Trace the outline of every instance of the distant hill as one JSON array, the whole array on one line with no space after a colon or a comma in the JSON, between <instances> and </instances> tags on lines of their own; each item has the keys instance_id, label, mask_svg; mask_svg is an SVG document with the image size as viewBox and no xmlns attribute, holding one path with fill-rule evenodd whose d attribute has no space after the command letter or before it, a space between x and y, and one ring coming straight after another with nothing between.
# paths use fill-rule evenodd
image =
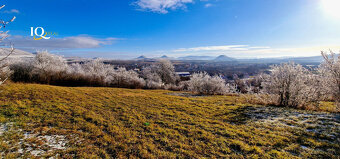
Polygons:
<instances>
[{"instance_id":1,"label":"distant hill","mask_svg":"<svg viewBox=\"0 0 340 159\"><path fill-rule=\"evenodd\" d=\"M147 58L146 56L142 55L138 57L133 60L144 61L154 61L157 59L151 58Z\"/></svg>"},{"instance_id":2,"label":"distant hill","mask_svg":"<svg viewBox=\"0 0 340 159\"><path fill-rule=\"evenodd\" d=\"M134 60L147 60L148 58L146 56L142 55L138 57Z\"/></svg>"},{"instance_id":3,"label":"distant hill","mask_svg":"<svg viewBox=\"0 0 340 159\"><path fill-rule=\"evenodd\" d=\"M138 57L136 58L138 59L146 59L146 56L142 55Z\"/></svg>"},{"instance_id":4,"label":"distant hill","mask_svg":"<svg viewBox=\"0 0 340 159\"><path fill-rule=\"evenodd\" d=\"M230 57L225 55L215 56L185 56L176 58L165 55L162 56L157 58L147 58L147 57L143 55L138 57L134 60L140 60L155 61L158 59L181 60L179 61L202 61L221 62L231 62L231 61L235 62L254 63L280 63L287 62L306 63L319 63L323 61L323 57L321 56L301 57L288 57L268 58L262 58L238 59Z\"/></svg>"},{"instance_id":5,"label":"distant hill","mask_svg":"<svg viewBox=\"0 0 340 159\"><path fill-rule=\"evenodd\" d=\"M217 57L213 60L216 61L236 61L236 59L229 57L225 55L221 55Z\"/></svg>"},{"instance_id":6,"label":"distant hill","mask_svg":"<svg viewBox=\"0 0 340 159\"><path fill-rule=\"evenodd\" d=\"M29 57L34 57L35 55L31 53L18 49L15 49L13 53L8 57L12 58ZM4 57L6 56L10 53L11 49L9 48L0 48L0 57Z\"/></svg>"}]
</instances>

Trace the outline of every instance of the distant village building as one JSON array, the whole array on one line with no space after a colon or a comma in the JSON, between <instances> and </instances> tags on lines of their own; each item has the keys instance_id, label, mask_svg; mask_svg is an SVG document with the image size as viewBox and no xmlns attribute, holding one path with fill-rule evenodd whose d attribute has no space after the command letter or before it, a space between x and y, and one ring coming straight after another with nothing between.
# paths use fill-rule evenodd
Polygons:
<instances>
[{"instance_id":1,"label":"distant village building","mask_svg":"<svg viewBox=\"0 0 340 159\"><path fill-rule=\"evenodd\" d=\"M181 77L189 77L191 75L190 72L176 72L177 75Z\"/></svg>"}]
</instances>

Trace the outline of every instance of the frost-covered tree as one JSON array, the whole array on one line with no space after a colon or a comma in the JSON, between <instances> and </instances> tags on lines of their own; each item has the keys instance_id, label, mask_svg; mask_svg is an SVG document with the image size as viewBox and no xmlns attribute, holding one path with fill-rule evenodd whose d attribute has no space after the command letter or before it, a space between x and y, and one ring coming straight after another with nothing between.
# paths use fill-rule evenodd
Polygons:
<instances>
[{"instance_id":1,"label":"frost-covered tree","mask_svg":"<svg viewBox=\"0 0 340 159\"><path fill-rule=\"evenodd\" d=\"M324 59L324 62L319 66L318 71L323 77L322 83L324 88L323 91L327 94L331 95L334 100L336 101L337 105L337 109L340 110L340 62L340 56L335 54L334 52L330 51L330 55L326 52L322 52L322 55Z\"/></svg>"},{"instance_id":2,"label":"frost-covered tree","mask_svg":"<svg viewBox=\"0 0 340 159\"><path fill-rule=\"evenodd\" d=\"M154 89L158 89L163 88L167 85L168 86L172 86L170 87L176 86L179 80L179 76L176 74L175 69L173 65L170 61L165 59L162 59L157 62L157 63L150 66L146 67L142 70L141 75L145 80L146 84L146 88Z\"/></svg>"},{"instance_id":3,"label":"frost-covered tree","mask_svg":"<svg viewBox=\"0 0 340 159\"><path fill-rule=\"evenodd\" d=\"M291 62L289 63L285 63L278 65L271 66L271 73L268 75L264 75L264 81L262 84L266 93L273 95L274 101L276 101L278 105L285 106L295 107L299 106L303 106L309 103L314 101L318 98L317 96L319 92L319 87L318 83L319 77L313 74L307 69L300 65Z\"/></svg>"},{"instance_id":4,"label":"frost-covered tree","mask_svg":"<svg viewBox=\"0 0 340 159\"><path fill-rule=\"evenodd\" d=\"M104 79L107 75L108 77L109 72L114 69L114 67L110 65L104 64L102 60L103 59L96 59L85 63L85 64L82 65L83 69L83 71L87 76L91 76L103 78Z\"/></svg>"},{"instance_id":5,"label":"frost-covered tree","mask_svg":"<svg viewBox=\"0 0 340 159\"><path fill-rule=\"evenodd\" d=\"M36 70L36 71L47 72L55 72L66 71L66 70L68 66L65 59L62 57L57 55L51 54L46 51L42 51L37 53L33 61L33 65Z\"/></svg>"},{"instance_id":6,"label":"frost-covered tree","mask_svg":"<svg viewBox=\"0 0 340 159\"><path fill-rule=\"evenodd\" d=\"M9 78L11 71L9 70L7 58L14 52L14 49L12 45L10 49L1 49L0 51L1 51L0 55L5 55L4 57L0 57L0 85L2 84ZM13 22L14 21L16 17L14 16L11 20L7 21L3 20L0 20L0 43L4 43L2 42L9 36L8 31L2 31L1 29L3 28L11 22ZM6 6L4 5L3 4L0 8L0 10Z\"/></svg>"},{"instance_id":7,"label":"frost-covered tree","mask_svg":"<svg viewBox=\"0 0 340 159\"><path fill-rule=\"evenodd\" d=\"M106 80L109 84L110 85L118 87L135 88L143 88L145 84L145 83L144 79L139 77L138 73L132 70L125 70L127 69L123 67L119 67L119 68L110 72L107 77Z\"/></svg>"},{"instance_id":8,"label":"frost-covered tree","mask_svg":"<svg viewBox=\"0 0 340 159\"><path fill-rule=\"evenodd\" d=\"M91 60L82 64L77 64L72 66L74 73L79 75L90 85L102 86L106 86L108 82L107 81L108 75L109 77L110 72L114 70L114 66L108 64L104 64L102 59L94 59L96 60Z\"/></svg>"},{"instance_id":9,"label":"frost-covered tree","mask_svg":"<svg viewBox=\"0 0 340 159\"><path fill-rule=\"evenodd\" d=\"M152 67L147 67L142 70L141 75L145 80L146 84L146 88L154 89L158 89L162 88L163 85L161 77L160 77L156 71L157 70L153 70Z\"/></svg>"},{"instance_id":10,"label":"frost-covered tree","mask_svg":"<svg viewBox=\"0 0 340 159\"><path fill-rule=\"evenodd\" d=\"M156 71L162 80L165 84L175 84L179 78L176 73L173 65L169 60L163 59L159 61L159 62L155 67Z\"/></svg>"},{"instance_id":11,"label":"frost-covered tree","mask_svg":"<svg viewBox=\"0 0 340 159\"><path fill-rule=\"evenodd\" d=\"M57 55L51 54L46 51L42 51L37 53L32 63L33 67L33 69L32 74L38 78L40 82L46 83L50 83L53 78L61 78L61 77L68 68L66 61L63 57Z\"/></svg>"},{"instance_id":12,"label":"frost-covered tree","mask_svg":"<svg viewBox=\"0 0 340 159\"><path fill-rule=\"evenodd\" d=\"M188 90L196 93L205 94L212 94L210 95L217 94L222 94L231 93L235 91L234 87L232 87L228 84L226 84L225 80L219 76L215 75L216 76L211 76L207 73L205 72L202 72L198 73L194 73L190 79L191 80L187 81L188 86Z\"/></svg>"},{"instance_id":13,"label":"frost-covered tree","mask_svg":"<svg viewBox=\"0 0 340 159\"><path fill-rule=\"evenodd\" d=\"M157 62L157 63L145 68L145 71L143 71L142 76L146 79L147 83L153 87L157 85L159 85L159 79L157 78L160 78L162 83L161 85L170 84L176 84L177 81L178 83L179 78L175 71L175 69L173 65L170 61L165 59L162 59Z\"/></svg>"}]
</instances>

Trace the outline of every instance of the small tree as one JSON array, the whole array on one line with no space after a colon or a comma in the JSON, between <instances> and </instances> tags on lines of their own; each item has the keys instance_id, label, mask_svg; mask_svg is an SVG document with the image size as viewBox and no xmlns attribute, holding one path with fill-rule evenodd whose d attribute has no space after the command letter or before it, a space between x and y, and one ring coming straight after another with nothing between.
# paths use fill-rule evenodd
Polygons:
<instances>
[{"instance_id":1,"label":"small tree","mask_svg":"<svg viewBox=\"0 0 340 159\"><path fill-rule=\"evenodd\" d=\"M310 102L316 101L319 91L317 83L318 83L318 77L310 72L309 70L298 64L295 64L291 62L290 63L286 63L279 65L271 66L271 71L270 75L264 75L264 82L262 83L265 92L274 95L274 101L276 100L278 105L285 106L289 106L293 107L302 106Z\"/></svg>"},{"instance_id":2,"label":"small tree","mask_svg":"<svg viewBox=\"0 0 340 159\"><path fill-rule=\"evenodd\" d=\"M154 89L158 89L162 88L163 85L161 77L158 75L156 71L151 68L153 67L147 67L142 70L141 75L145 80L146 84L146 88Z\"/></svg>"},{"instance_id":3,"label":"small tree","mask_svg":"<svg viewBox=\"0 0 340 159\"><path fill-rule=\"evenodd\" d=\"M164 84L175 84L179 78L177 74L175 73L175 69L173 65L170 61L165 59L160 59L162 60L158 61L159 62L153 65L146 69L150 69L149 72L149 73L153 74L157 74Z\"/></svg>"},{"instance_id":4,"label":"small tree","mask_svg":"<svg viewBox=\"0 0 340 159\"><path fill-rule=\"evenodd\" d=\"M43 52L38 52L33 61L33 71L32 73L39 78L40 82L48 83L49 84L53 77L54 78L60 78L61 75L67 70L68 66L65 59L63 57L51 54L46 51L41 51Z\"/></svg>"},{"instance_id":5,"label":"small tree","mask_svg":"<svg viewBox=\"0 0 340 159\"><path fill-rule=\"evenodd\" d=\"M175 85L177 84L179 80L179 76L176 74L175 69L173 65L170 61L165 59L161 59L161 60L157 62L157 63L143 69L141 76L145 79L147 88L156 89L162 88L166 85Z\"/></svg>"},{"instance_id":6,"label":"small tree","mask_svg":"<svg viewBox=\"0 0 340 159\"><path fill-rule=\"evenodd\" d=\"M6 59L14 52L14 48L12 45L10 49L9 48L9 53L6 53L8 54L1 58L0 59L0 85L4 83L9 77L10 75L10 71L8 67L8 65ZM2 43L9 35L8 36L8 31L5 31L5 32L1 30L3 28L11 22L13 22L14 21L16 17L15 16L9 21L0 20L0 43ZM1 49L2 52L4 52L8 51L8 49ZM6 6L4 5L3 4L0 8L0 10Z\"/></svg>"},{"instance_id":7,"label":"small tree","mask_svg":"<svg viewBox=\"0 0 340 159\"><path fill-rule=\"evenodd\" d=\"M110 72L114 70L114 68L112 65L104 64L102 60L100 59L96 59L85 63L85 64L82 65L82 71L79 71L84 73L83 76L86 77L91 84L92 85L106 86L108 80L106 78L109 76Z\"/></svg>"},{"instance_id":8,"label":"small tree","mask_svg":"<svg viewBox=\"0 0 340 159\"><path fill-rule=\"evenodd\" d=\"M160 60L158 64L157 64L155 69L156 69L158 74L162 80L165 84L175 84L179 78L176 73L173 65L169 60L163 59L161 60Z\"/></svg>"}]
</instances>

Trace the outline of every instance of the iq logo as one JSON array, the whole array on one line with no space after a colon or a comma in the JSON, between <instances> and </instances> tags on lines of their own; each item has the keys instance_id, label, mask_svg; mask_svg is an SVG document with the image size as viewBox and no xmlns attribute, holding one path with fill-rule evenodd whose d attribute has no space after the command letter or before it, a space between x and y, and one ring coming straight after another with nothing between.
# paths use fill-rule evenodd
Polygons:
<instances>
[{"instance_id":1,"label":"iq logo","mask_svg":"<svg viewBox=\"0 0 340 159\"><path fill-rule=\"evenodd\" d=\"M46 32L43 27L31 27L31 35L35 41L36 40L47 39L45 40L52 38L48 36L58 35L58 33L54 32Z\"/></svg>"}]
</instances>

